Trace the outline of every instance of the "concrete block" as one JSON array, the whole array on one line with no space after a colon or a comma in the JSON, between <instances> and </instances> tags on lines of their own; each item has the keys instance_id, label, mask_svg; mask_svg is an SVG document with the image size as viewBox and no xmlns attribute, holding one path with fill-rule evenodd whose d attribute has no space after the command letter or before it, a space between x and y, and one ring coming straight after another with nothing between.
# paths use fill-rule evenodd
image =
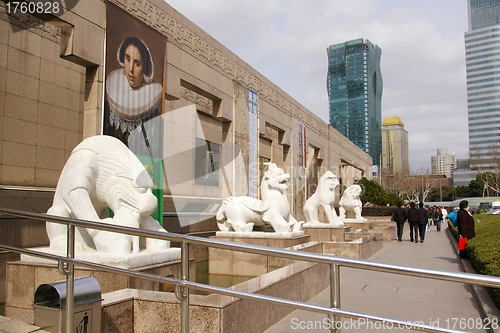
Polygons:
<instances>
[{"instance_id":1,"label":"concrete block","mask_svg":"<svg viewBox=\"0 0 500 333\"><path fill-rule=\"evenodd\" d=\"M8 163L9 165L27 167L33 167L33 162L36 156L36 147L32 145L25 144L8 141L3 141L3 155L5 159L6 164Z\"/></svg>"},{"instance_id":2,"label":"concrete block","mask_svg":"<svg viewBox=\"0 0 500 333\"><path fill-rule=\"evenodd\" d=\"M2 178L1 176L2 183L8 184L17 185L33 186L35 178L35 168L29 167L24 167L4 165L2 167Z\"/></svg>"},{"instance_id":3,"label":"concrete block","mask_svg":"<svg viewBox=\"0 0 500 333\"><path fill-rule=\"evenodd\" d=\"M35 78L38 78L40 74L40 58L31 54L15 48L9 46L8 53L7 69ZM5 67L4 65L0 67Z\"/></svg>"},{"instance_id":4,"label":"concrete block","mask_svg":"<svg viewBox=\"0 0 500 333\"><path fill-rule=\"evenodd\" d=\"M29 145L36 145L37 136L36 129L36 123L32 122L28 122L8 117L4 117L3 121L4 131L3 136L4 142L8 141L12 142L21 143ZM3 155L3 161L9 161L10 158L14 158L14 156L9 156Z\"/></svg>"},{"instance_id":5,"label":"concrete block","mask_svg":"<svg viewBox=\"0 0 500 333\"><path fill-rule=\"evenodd\" d=\"M30 76L7 69L6 74L6 87L5 91L8 93L26 98L37 100L39 96L39 80Z\"/></svg>"}]
</instances>

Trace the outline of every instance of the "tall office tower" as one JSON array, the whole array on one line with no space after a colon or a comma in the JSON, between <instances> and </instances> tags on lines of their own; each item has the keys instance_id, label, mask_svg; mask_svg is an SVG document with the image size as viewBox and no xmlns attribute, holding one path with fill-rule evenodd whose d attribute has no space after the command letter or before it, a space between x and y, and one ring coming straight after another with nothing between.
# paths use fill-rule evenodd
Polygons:
<instances>
[{"instance_id":1,"label":"tall office tower","mask_svg":"<svg viewBox=\"0 0 500 333\"><path fill-rule=\"evenodd\" d=\"M408 132L404 129L404 124L400 118L396 116L387 117L382 124L382 170L385 170L385 175L409 175L409 153Z\"/></svg>"},{"instance_id":2,"label":"tall office tower","mask_svg":"<svg viewBox=\"0 0 500 333\"><path fill-rule=\"evenodd\" d=\"M468 0L469 24L469 31L465 33L466 64L467 74L467 86L469 129L469 145L472 167L487 167L489 153L492 147L500 145L500 0Z\"/></svg>"},{"instance_id":3,"label":"tall office tower","mask_svg":"<svg viewBox=\"0 0 500 333\"><path fill-rule=\"evenodd\" d=\"M330 46L327 49L329 64L327 78L327 85L329 97L330 124L346 137L371 156L374 164L380 167L382 146L381 127L381 103L383 84L380 69L381 48L365 39L358 39Z\"/></svg>"},{"instance_id":4,"label":"tall office tower","mask_svg":"<svg viewBox=\"0 0 500 333\"><path fill-rule=\"evenodd\" d=\"M431 156L431 173L434 175L444 175L448 178L453 178L454 171L456 168L456 157L455 153L451 154L448 154L447 148L441 148L437 150L437 155Z\"/></svg>"}]
</instances>

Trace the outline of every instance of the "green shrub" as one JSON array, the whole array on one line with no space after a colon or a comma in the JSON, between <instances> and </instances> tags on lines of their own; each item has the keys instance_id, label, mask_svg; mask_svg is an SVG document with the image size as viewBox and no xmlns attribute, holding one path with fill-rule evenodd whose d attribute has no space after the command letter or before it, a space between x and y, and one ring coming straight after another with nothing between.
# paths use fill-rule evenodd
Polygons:
<instances>
[{"instance_id":1,"label":"green shrub","mask_svg":"<svg viewBox=\"0 0 500 333\"><path fill-rule=\"evenodd\" d=\"M362 210L362 216L392 216L392 214L397 207L385 206L377 206L373 207L363 207Z\"/></svg>"},{"instance_id":2,"label":"green shrub","mask_svg":"<svg viewBox=\"0 0 500 333\"><path fill-rule=\"evenodd\" d=\"M467 255L476 272L480 274L500 277L500 216L489 214L474 215L476 236L467 242L467 248L466 246ZM493 300L496 304L500 309L500 288L487 288ZM449 228L458 240L458 230L448 221ZM481 218L481 222L477 223L477 218Z\"/></svg>"},{"instance_id":3,"label":"green shrub","mask_svg":"<svg viewBox=\"0 0 500 333\"><path fill-rule=\"evenodd\" d=\"M387 193L385 189L375 180L369 180L364 177L356 183L363 188L363 192L360 198L364 205L365 204L370 203L375 205L382 206L389 205L394 206L399 203L403 204L405 201L396 194L392 193Z\"/></svg>"},{"instance_id":4,"label":"green shrub","mask_svg":"<svg viewBox=\"0 0 500 333\"><path fill-rule=\"evenodd\" d=\"M448 226L450 229L456 240L458 241L458 231L456 226L455 228L450 220L448 220L448 221Z\"/></svg>"}]
</instances>

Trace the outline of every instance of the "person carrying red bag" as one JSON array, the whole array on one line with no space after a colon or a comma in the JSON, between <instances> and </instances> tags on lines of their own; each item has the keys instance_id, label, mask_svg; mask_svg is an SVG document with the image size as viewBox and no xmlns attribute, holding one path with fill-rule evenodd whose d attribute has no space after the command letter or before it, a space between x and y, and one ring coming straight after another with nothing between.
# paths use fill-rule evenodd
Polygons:
<instances>
[{"instance_id":1,"label":"person carrying red bag","mask_svg":"<svg viewBox=\"0 0 500 333\"><path fill-rule=\"evenodd\" d=\"M465 249L467 241L471 239L476 236L475 235L474 220L469 210L469 204L467 200L460 201L459 208L460 208L457 214L457 224L459 239L459 252L461 259L466 257Z\"/></svg>"}]
</instances>

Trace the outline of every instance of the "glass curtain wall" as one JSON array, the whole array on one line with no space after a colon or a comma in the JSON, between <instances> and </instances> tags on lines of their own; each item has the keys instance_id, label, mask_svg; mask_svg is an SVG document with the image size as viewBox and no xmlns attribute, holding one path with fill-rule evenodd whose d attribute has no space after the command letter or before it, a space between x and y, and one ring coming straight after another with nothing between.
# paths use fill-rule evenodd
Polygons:
<instances>
[{"instance_id":1,"label":"glass curtain wall","mask_svg":"<svg viewBox=\"0 0 500 333\"><path fill-rule=\"evenodd\" d=\"M499 23L500 11L500 0L469 0L469 31L465 33L465 41L467 80L468 113L469 119L469 143L470 155L475 167L488 167L492 148L500 146L500 27Z\"/></svg>"},{"instance_id":2,"label":"glass curtain wall","mask_svg":"<svg viewBox=\"0 0 500 333\"><path fill-rule=\"evenodd\" d=\"M327 48L329 64L327 83L330 111L330 124L355 144L371 156L375 165L379 165L382 147L381 126L381 101L383 86L380 71L380 65L381 49L367 40L357 39L348 42L332 45Z\"/></svg>"}]
</instances>

